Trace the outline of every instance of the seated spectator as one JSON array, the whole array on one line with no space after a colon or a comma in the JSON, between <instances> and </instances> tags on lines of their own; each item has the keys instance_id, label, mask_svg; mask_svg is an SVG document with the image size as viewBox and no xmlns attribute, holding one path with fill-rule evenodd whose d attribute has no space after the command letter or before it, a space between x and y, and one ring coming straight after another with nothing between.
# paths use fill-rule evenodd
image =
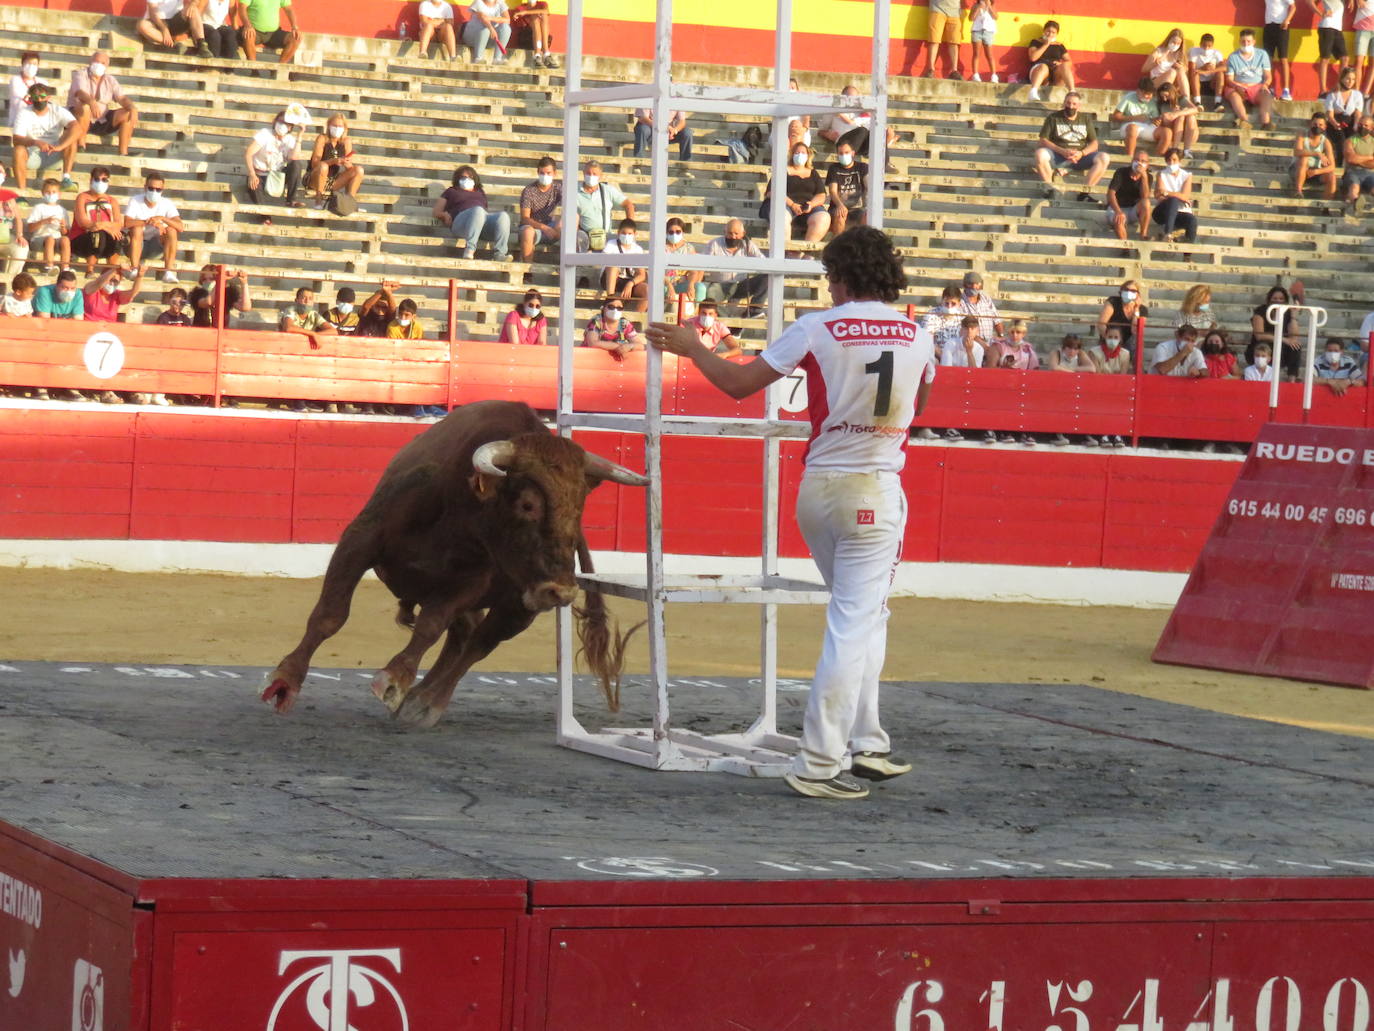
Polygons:
<instances>
[{"instance_id":1,"label":"seated spectator","mask_svg":"<svg viewBox=\"0 0 1374 1031\"><path fill-rule=\"evenodd\" d=\"M995 40L997 24L996 19L995 0L975 0L969 12L972 56L972 70L971 81L978 82L984 81L980 72L980 60L986 63L988 70L988 81L994 84L999 82L992 50Z\"/></svg>"},{"instance_id":2,"label":"seated spectator","mask_svg":"<svg viewBox=\"0 0 1374 1031\"><path fill-rule=\"evenodd\" d=\"M354 212L363 212L362 208L356 206L356 200L365 171L357 161L345 116L336 113L327 120L325 131L317 135L309 161L308 186L315 194L315 207L322 210L327 206L326 193L347 193L355 202Z\"/></svg>"},{"instance_id":3,"label":"seated spectator","mask_svg":"<svg viewBox=\"0 0 1374 1031\"><path fill-rule=\"evenodd\" d=\"M1148 317L1148 309L1141 301L1141 287L1137 280L1128 280L1122 283L1118 293L1105 299L1096 326L1099 337L1106 338L1112 328L1120 330L1122 344L1127 348L1134 348L1137 319Z\"/></svg>"},{"instance_id":4,"label":"seated spectator","mask_svg":"<svg viewBox=\"0 0 1374 1031\"><path fill-rule=\"evenodd\" d=\"M1242 372L1235 354L1233 353L1227 333L1219 328L1212 328L1205 331L1202 341L1202 351L1209 378L1220 379L1240 377Z\"/></svg>"},{"instance_id":5,"label":"seated spectator","mask_svg":"<svg viewBox=\"0 0 1374 1031\"><path fill-rule=\"evenodd\" d=\"M84 297L76 284L76 274L73 270L68 269L60 272L55 283L39 287L36 291L33 302L34 315L39 318L46 318L76 320L84 320Z\"/></svg>"},{"instance_id":6,"label":"seated spectator","mask_svg":"<svg viewBox=\"0 0 1374 1031\"><path fill-rule=\"evenodd\" d=\"M1291 377L1296 376L1301 368L1305 339L1297 330L1295 314L1290 311L1285 315L1283 338L1280 342L1275 339L1277 327L1269 315L1269 308L1274 305L1288 305L1292 303L1289 293L1283 286L1275 285L1269 289L1263 302L1254 309L1251 319L1252 331L1250 343L1247 349L1247 360L1252 362L1255 347L1262 343L1270 346L1272 355L1275 348L1279 348L1279 359L1277 363L1283 373Z\"/></svg>"},{"instance_id":7,"label":"seated spectator","mask_svg":"<svg viewBox=\"0 0 1374 1031\"><path fill-rule=\"evenodd\" d=\"M89 188L78 194L74 202L71 252L73 256L84 260L86 275L92 275L97 261L108 262L124 243L123 216L118 200L109 195L110 170L103 166L97 166L92 170Z\"/></svg>"},{"instance_id":8,"label":"seated spectator","mask_svg":"<svg viewBox=\"0 0 1374 1031\"><path fill-rule=\"evenodd\" d=\"M1357 131L1358 121L1366 106L1366 95L1356 88L1357 75L1354 67L1347 67L1340 73L1339 88L1323 96L1327 125L1326 132L1338 165L1343 163L1345 142Z\"/></svg>"},{"instance_id":9,"label":"seated spectator","mask_svg":"<svg viewBox=\"0 0 1374 1031\"><path fill-rule=\"evenodd\" d=\"M1044 23L1041 36L1030 43L1027 49L1030 62L1029 75L1030 92L1029 99L1033 101L1043 100L1039 89L1047 83L1050 87L1061 85L1070 90L1075 89L1073 64L1066 49L1059 40L1060 25L1057 21L1049 20Z\"/></svg>"},{"instance_id":10,"label":"seated spectator","mask_svg":"<svg viewBox=\"0 0 1374 1031\"><path fill-rule=\"evenodd\" d=\"M1299 133L1292 148L1294 156L1291 166L1293 172L1295 195L1301 199L1308 180L1320 181L1323 187L1323 197L1335 198L1337 168L1328 129L1327 117L1317 113L1312 118L1305 133Z\"/></svg>"},{"instance_id":11,"label":"seated spectator","mask_svg":"<svg viewBox=\"0 0 1374 1031\"><path fill-rule=\"evenodd\" d=\"M693 130L686 124L688 113L680 110L672 110L667 113L667 133L670 144L676 142L680 160L687 161L692 159ZM652 112L651 108L638 108L634 110L633 145L633 157L640 158L644 151L651 148L654 132Z\"/></svg>"},{"instance_id":12,"label":"seated spectator","mask_svg":"<svg viewBox=\"0 0 1374 1031\"><path fill-rule=\"evenodd\" d=\"M216 307L216 290L220 266L206 264L200 272L197 285L191 291L189 297L193 325L197 327L213 327L220 324ZM252 310L246 271L241 269L236 271L226 269L224 293L225 303L230 315L229 323L234 312L244 313Z\"/></svg>"},{"instance_id":13,"label":"seated spectator","mask_svg":"<svg viewBox=\"0 0 1374 1031\"><path fill-rule=\"evenodd\" d=\"M38 285L31 275L25 272L20 272L12 278L9 289L0 303L0 315L11 317L30 317L34 314L33 301Z\"/></svg>"},{"instance_id":14,"label":"seated spectator","mask_svg":"<svg viewBox=\"0 0 1374 1031\"><path fill-rule=\"evenodd\" d=\"M1188 77L1190 85L1189 95L1200 109L1209 98L1213 107L1219 106L1222 101L1225 83L1225 55L1215 47L1214 36L1210 33L1204 33L1199 40L1199 46L1191 48L1188 53Z\"/></svg>"},{"instance_id":15,"label":"seated spectator","mask_svg":"<svg viewBox=\"0 0 1374 1031\"><path fill-rule=\"evenodd\" d=\"M1084 348L1081 336L1072 333L1064 336L1059 347L1051 351L1048 357L1048 366L1051 370L1065 372L1096 372L1096 366Z\"/></svg>"},{"instance_id":16,"label":"seated spectator","mask_svg":"<svg viewBox=\"0 0 1374 1031\"><path fill-rule=\"evenodd\" d=\"M70 266L71 242L68 235L71 228L71 221L61 204L60 185L58 180L49 178L42 183L42 202L32 206L29 210L25 226L25 234L30 249L41 243L45 274L54 272L54 252L59 255L63 270Z\"/></svg>"},{"instance_id":17,"label":"seated spectator","mask_svg":"<svg viewBox=\"0 0 1374 1031\"><path fill-rule=\"evenodd\" d=\"M1148 78L1141 78L1135 90L1124 94L1109 119L1118 126L1118 135L1124 142L1125 153L1136 153L1138 141L1153 142L1160 153L1166 150L1171 140L1171 130L1164 124L1155 95L1155 88Z\"/></svg>"},{"instance_id":18,"label":"seated spectator","mask_svg":"<svg viewBox=\"0 0 1374 1031\"><path fill-rule=\"evenodd\" d=\"M56 165L61 165L63 189L76 185L70 174L83 133L83 125L71 112L51 102L52 87L40 82L31 87L28 93L28 107L19 112L14 126L12 138L12 165L17 191L22 194L26 188L29 171L41 172Z\"/></svg>"},{"instance_id":19,"label":"seated spectator","mask_svg":"<svg viewBox=\"0 0 1374 1031\"><path fill-rule=\"evenodd\" d=\"M1174 338L1162 342L1156 346L1150 371L1156 374L1183 377L1201 378L1208 375L1207 363L1197 346L1198 330L1190 326L1178 327Z\"/></svg>"},{"instance_id":20,"label":"seated spectator","mask_svg":"<svg viewBox=\"0 0 1374 1031\"><path fill-rule=\"evenodd\" d=\"M0 275L10 275L11 266L18 268L29 255L29 247L25 232L25 223L19 212L19 194L5 187L7 169L0 163Z\"/></svg>"},{"instance_id":21,"label":"seated spectator","mask_svg":"<svg viewBox=\"0 0 1374 1031\"><path fill-rule=\"evenodd\" d=\"M820 241L825 235L830 225L830 216L826 208L827 195L824 182L812 165L812 151L803 143L795 143L789 151L790 159L786 174L784 206L790 217L790 239L801 238L809 242ZM766 188L759 216L766 222L770 216L770 204L773 182L771 177Z\"/></svg>"},{"instance_id":22,"label":"seated spectator","mask_svg":"<svg viewBox=\"0 0 1374 1031\"><path fill-rule=\"evenodd\" d=\"M484 238L491 242L493 259L504 260L509 259L510 214L505 211L489 211L489 202L478 173L471 165L463 165L454 172L451 186L443 192L434 205L432 215L447 226L453 238L464 242L461 256L465 259L473 259L480 239Z\"/></svg>"},{"instance_id":23,"label":"seated spectator","mask_svg":"<svg viewBox=\"0 0 1374 1031\"><path fill-rule=\"evenodd\" d=\"M1157 90L1166 83L1174 85L1177 93L1187 95L1189 88L1187 76L1186 57L1187 49L1182 31L1174 27L1166 37L1147 57L1142 67L1141 73L1144 77L1148 77Z\"/></svg>"},{"instance_id":24,"label":"seated spectator","mask_svg":"<svg viewBox=\"0 0 1374 1031\"><path fill-rule=\"evenodd\" d=\"M636 309L642 312L647 310L647 269L642 267L636 268L626 268L607 266L602 273L602 287L605 295L618 297L626 303L634 299ZM625 218L619 224L617 237L606 244L603 253L630 254L644 254L644 249L636 240L637 226L633 219Z\"/></svg>"},{"instance_id":25,"label":"seated spectator","mask_svg":"<svg viewBox=\"0 0 1374 1031\"><path fill-rule=\"evenodd\" d=\"M644 348L643 338L636 326L623 316L624 304L618 297L608 296L603 300L600 314L589 321L584 334L583 345L607 350L615 360L620 361L628 354Z\"/></svg>"},{"instance_id":26,"label":"seated spectator","mask_svg":"<svg viewBox=\"0 0 1374 1031\"><path fill-rule=\"evenodd\" d=\"M1077 196L1079 202L1090 202L1092 197L1090 192L1101 179L1109 164L1109 157L1099 149L1094 116L1081 110L1081 95L1071 89L1065 96L1063 109L1047 116L1041 126L1034 169L1043 181L1043 194L1048 200L1056 195L1053 177L1071 170L1086 172L1084 188Z\"/></svg>"},{"instance_id":27,"label":"seated spectator","mask_svg":"<svg viewBox=\"0 0 1374 1031\"><path fill-rule=\"evenodd\" d=\"M1324 349L1314 361L1314 372L1316 379L1327 386L1338 396L1343 394L1350 386L1363 386L1365 382L1363 370L1358 359L1346 351L1343 342L1336 338L1327 338Z\"/></svg>"},{"instance_id":28,"label":"seated spectator","mask_svg":"<svg viewBox=\"0 0 1374 1031\"><path fill-rule=\"evenodd\" d=\"M155 322L159 325L189 327L193 325L193 320L186 290L178 286L173 288L167 295L166 301L168 308L160 314Z\"/></svg>"},{"instance_id":29,"label":"seated spectator","mask_svg":"<svg viewBox=\"0 0 1374 1031\"><path fill-rule=\"evenodd\" d=\"M768 286L766 274L761 273L713 271L706 273L706 296L722 303L733 302L745 302L744 317L753 317L762 314ZM707 247L707 254L716 257L763 258L763 253L747 235L742 220L732 218L726 225L723 235L712 240Z\"/></svg>"},{"instance_id":30,"label":"seated spectator","mask_svg":"<svg viewBox=\"0 0 1374 1031\"><path fill-rule=\"evenodd\" d=\"M857 156L864 158L869 156L870 133L873 117L872 113L863 111L837 111L831 118L829 126L821 131L821 136L838 146L839 142L847 142ZM886 147L889 152L898 139L898 134L889 124L885 133ZM859 95L858 88L848 84L841 92L841 96L855 97ZM886 162L888 174L893 173L897 170L890 160Z\"/></svg>"},{"instance_id":31,"label":"seated spectator","mask_svg":"<svg viewBox=\"0 0 1374 1031\"><path fill-rule=\"evenodd\" d=\"M1245 381L1271 382L1275 374L1274 369L1271 364L1271 349L1269 345L1261 343L1253 345L1253 361L1245 367L1243 377Z\"/></svg>"},{"instance_id":32,"label":"seated spectator","mask_svg":"<svg viewBox=\"0 0 1374 1031\"><path fill-rule=\"evenodd\" d=\"M1175 325L1179 326L1188 325L1205 332L1214 328L1218 323L1211 309L1211 290L1209 285L1199 283L1188 289L1181 303Z\"/></svg>"},{"instance_id":33,"label":"seated spectator","mask_svg":"<svg viewBox=\"0 0 1374 1031\"><path fill-rule=\"evenodd\" d=\"M535 247L541 243L555 243L560 239L561 226L562 182L555 179L556 165L552 158L545 156L538 163L536 180L522 190L520 201L520 221L519 232L521 260L526 262L533 261Z\"/></svg>"},{"instance_id":34,"label":"seated spectator","mask_svg":"<svg viewBox=\"0 0 1374 1031\"><path fill-rule=\"evenodd\" d=\"M553 38L549 29L550 19L550 9L546 0L530 0L511 9L509 13L512 21L512 46L526 46L533 51L532 66L556 69L560 66L552 51Z\"/></svg>"},{"instance_id":35,"label":"seated spectator","mask_svg":"<svg viewBox=\"0 0 1374 1031\"><path fill-rule=\"evenodd\" d=\"M308 287L301 287L296 291L294 303L280 311L278 321L279 332L303 335L310 339L311 347L319 347L316 336L336 334L336 330L316 309L314 303L314 291Z\"/></svg>"},{"instance_id":36,"label":"seated spectator","mask_svg":"<svg viewBox=\"0 0 1374 1031\"><path fill-rule=\"evenodd\" d=\"M789 117L787 137L789 146L798 141L805 143L809 147L812 143L812 119L810 114L804 115L793 115ZM789 91L794 92L800 91L799 81L793 76L789 81Z\"/></svg>"},{"instance_id":37,"label":"seated spectator","mask_svg":"<svg viewBox=\"0 0 1374 1031\"><path fill-rule=\"evenodd\" d=\"M584 165L583 180L576 197L577 229L577 251L602 251L612 234L612 213L618 206L623 209L624 217L633 219L635 215L635 206L616 185L601 181L601 167L597 161L591 160Z\"/></svg>"},{"instance_id":38,"label":"seated spectator","mask_svg":"<svg viewBox=\"0 0 1374 1031\"><path fill-rule=\"evenodd\" d=\"M172 283L178 281L175 269L180 234L185 226L174 203L164 196L165 180L161 173L153 172L146 177L144 191L131 197L125 207L123 225L131 264L141 267L144 259L163 258L163 282Z\"/></svg>"},{"instance_id":39,"label":"seated spectator","mask_svg":"<svg viewBox=\"0 0 1374 1031\"><path fill-rule=\"evenodd\" d=\"M943 345L937 348L941 366L976 369L983 367L987 350L987 341L980 335L980 321L976 316L953 314L952 336L947 325L941 325L941 331L946 336ZM923 427L915 434L922 439L943 439L949 442L960 442L965 436L956 428L946 428L941 431L930 427ZM997 436L990 430L984 433L984 443L997 443ZM947 306L941 306L947 310L933 317L944 323L948 314ZM958 298L958 288L946 287L946 296L951 289L956 303Z\"/></svg>"},{"instance_id":40,"label":"seated spectator","mask_svg":"<svg viewBox=\"0 0 1374 1031\"><path fill-rule=\"evenodd\" d=\"M20 113L29 107L28 93L32 86L39 83L49 85L46 81L38 76L40 55L33 51L26 51L21 56L20 70L11 77L7 125L13 130Z\"/></svg>"},{"instance_id":41,"label":"seated spectator","mask_svg":"<svg viewBox=\"0 0 1374 1031\"><path fill-rule=\"evenodd\" d=\"M1121 242L1128 239L1128 226L1133 215L1140 240L1147 240L1151 214L1150 201L1152 190L1150 174L1150 156L1146 150L1137 150L1131 164L1114 172L1107 191L1106 221Z\"/></svg>"},{"instance_id":42,"label":"seated spectator","mask_svg":"<svg viewBox=\"0 0 1374 1031\"><path fill-rule=\"evenodd\" d=\"M359 325L355 335L362 337L386 337L397 307L394 292L399 289L399 283L392 281L383 281L377 290L361 305Z\"/></svg>"},{"instance_id":43,"label":"seated spectator","mask_svg":"<svg viewBox=\"0 0 1374 1031\"><path fill-rule=\"evenodd\" d=\"M247 147L244 156L248 197L252 204L265 203L265 196L282 196L289 208L304 208L304 203L297 199L302 177L302 164L305 156L302 150L303 131L310 120L309 112L300 103L292 103L275 116L270 126L257 130ZM263 225L272 226L271 216L263 217Z\"/></svg>"},{"instance_id":44,"label":"seated spectator","mask_svg":"<svg viewBox=\"0 0 1374 1031\"><path fill-rule=\"evenodd\" d=\"M1120 326L1110 326L1100 338L1097 344L1087 351L1089 359L1093 362L1096 372L1103 374L1128 374L1134 371L1132 351L1123 343L1124 338L1123 331Z\"/></svg>"},{"instance_id":45,"label":"seated spectator","mask_svg":"<svg viewBox=\"0 0 1374 1031\"><path fill-rule=\"evenodd\" d=\"M702 302L695 317L688 320L685 324L696 329L700 342L719 356L726 358L738 357L743 354L739 341L720 319L716 302L708 300Z\"/></svg>"},{"instance_id":46,"label":"seated spectator","mask_svg":"<svg viewBox=\"0 0 1374 1031\"><path fill-rule=\"evenodd\" d=\"M943 288L940 304L930 309L921 321L921 325L931 334L934 341L936 358L943 364L954 364L945 361L944 354L946 349L957 345L961 338L961 327L965 317L961 311L961 295L959 287L951 284ZM980 359L975 367L981 367L981 350Z\"/></svg>"},{"instance_id":47,"label":"seated spectator","mask_svg":"<svg viewBox=\"0 0 1374 1031\"><path fill-rule=\"evenodd\" d=\"M1040 364L1037 352L1026 337L1028 329L1025 320L1017 319L1011 322L1009 329L1009 336L993 340L985 356L984 365L988 368L1015 369L1026 371L1038 370Z\"/></svg>"},{"instance_id":48,"label":"seated spectator","mask_svg":"<svg viewBox=\"0 0 1374 1031\"><path fill-rule=\"evenodd\" d=\"M355 310L356 293L352 288L345 286L337 290L335 304L325 313L325 318L338 334L345 336L356 335L360 324L360 316Z\"/></svg>"},{"instance_id":49,"label":"seated spectator","mask_svg":"<svg viewBox=\"0 0 1374 1031\"><path fill-rule=\"evenodd\" d=\"M66 106L79 123L78 145L83 146L87 135L91 134L101 137L117 134L118 153L123 156L128 155L133 132L139 121L138 111L108 67L110 58L105 51L95 51L87 67L73 71Z\"/></svg>"},{"instance_id":50,"label":"seated spectator","mask_svg":"<svg viewBox=\"0 0 1374 1031\"><path fill-rule=\"evenodd\" d=\"M424 339L423 325L418 316L418 309L416 304L411 298L405 298L400 301L395 310L395 314L387 330L386 336L390 339Z\"/></svg>"},{"instance_id":51,"label":"seated spectator","mask_svg":"<svg viewBox=\"0 0 1374 1031\"><path fill-rule=\"evenodd\" d=\"M675 313L680 298L686 298L682 303L684 314L688 316L692 314L695 303L704 297L705 289L702 283L705 274L703 270L688 270L669 268L665 270L665 288L666 302L672 309L670 313ZM680 218L672 217L666 221L665 252L670 255L697 254L696 247L685 238L686 226Z\"/></svg>"},{"instance_id":52,"label":"seated spectator","mask_svg":"<svg viewBox=\"0 0 1374 1031\"><path fill-rule=\"evenodd\" d=\"M1177 232L1182 231L1186 244L1196 241L1198 225L1191 205L1193 181L1192 173L1182 166L1183 153L1175 146L1166 152L1165 159L1166 163L1157 176L1155 182L1155 202L1152 213L1152 221L1162 229L1162 238L1169 239ZM1184 252L1186 261L1190 259L1188 253Z\"/></svg>"},{"instance_id":53,"label":"seated spectator","mask_svg":"<svg viewBox=\"0 0 1374 1031\"><path fill-rule=\"evenodd\" d=\"M828 166L825 182L829 203L828 211L831 219L831 232L837 236L846 229L852 220L855 225L866 224L866 206L868 189L868 166L866 162L856 161L856 152L848 140L841 140L836 147L836 160Z\"/></svg>"},{"instance_id":54,"label":"seated spectator","mask_svg":"<svg viewBox=\"0 0 1374 1031\"><path fill-rule=\"evenodd\" d=\"M1358 213L1358 202L1362 190L1374 190L1374 116L1365 113L1360 119L1356 134L1346 140L1344 156L1345 172L1344 176L1345 196L1344 201L1348 214Z\"/></svg>"},{"instance_id":55,"label":"seated spectator","mask_svg":"<svg viewBox=\"0 0 1374 1031\"><path fill-rule=\"evenodd\" d=\"M452 62L456 57L457 47L454 26L454 13L452 4L444 0L420 0L417 14L419 25L419 31L417 43L417 53L422 56L427 56L433 40L438 38L444 58Z\"/></svg>"},{"instance_id":56,"label":"seated spectator","mask_svg":"<svg viewBox=\"0 0 1374 1031\"><path fill-rule=\"evenodd\" d=\"M541 293L536 289L529 289L525 294L520 304L507 314L502 327L501 336L502 341L510 344L547 345L548 322L543 310L543 301Z\"/></svg>"},{"instance_id":57,"label":"seated spectator","mask_svg":"<svg viewBox=\"0 0 1374 1031\"><path fill-rule=\"evenodd\" d=\"M202 32L211 56L223 60L234 60L238 58L239 48L239 31L235 23L239 13L239 3L235 0L207 0L200 12Z\"/></svg>"},{"instance_id":58,"label":"seated spectator","mask_svg":"<svg viewBox=\"0 0 1374 1031\"><path fill-rule=\"evenodd\" d=\"M1003 324L1000 318L997 306L993 298L983 292L983 277L975 271L968 271L963 275L960 308L961 314L977 316L980 320L979 333L984 340L993 340L1003 336Z\"/></svg>"},{"instance_id":59,"label":"seated spectator","mask_svg":"<svg viewBox=\"0 0 1374 1031\"><path fill-rule=\"evenodd\" d=\"M176 40L189 36L193 39L196 54L201 57L211 57L215 56L206 42L202 21L202 5L194 0L148 0L144 16L136 24L136 33L148 44L181 53L182 49Z\"/></svg>"},{"instance_id":60,"label":"seated spectator","mask_svg":"<svg viewBox=\"0 0 1374 1031\"><path fill-rule=\"evenodd\" d=\"M279 51L281 64L290 63L301 43L301 34L290 0L240 0L243 11L239 42L247 61L256 61L258 48ZM281 17L284 11L289 29L281 27Z\"/></svg>"},{"instance_id":61,"label":"seated spectator","mask_svg":"<svg viewBox=\"0 0 1374 1031\"><path fill-rule=\"evenodd\" d=\"M1177 86L1169 83L1158 87L1156 96L1162 126L1168 129L1171 141L1182 149L1186 159L1193 159L1192 147L1196 144L1199 135L1198 122L1198 110L1186 96L1182 96Z\"/></svg>"},{"instance_id":62,"label":"seated spectator","mask_svg":"<svg viewBox=\"0 0 1374 1031\"><path fill-rule=\"evenodd\" d=\"M505 0L473 0L468 9L470 14L462 29L463 43L471 48L473 62L481 62L485 59L488 43L494 40L496 45L491 64L504 64L507 59L507 47L511 34L510 15Z\"/></svg>"},{"instance_id":63,"label":"seated spectator","mask_svg":"<svg viewBox=\"0 0 1374 1031\"><path fill-rule=\"evenodd\" d=\"M1228 57L1225 72L1225 98L1231 106L1238 126L1248 127L1250 123L1246 111L1246 104L1259 108L1261 128L1271 127L1274 97L1271 89L1273 78L1269 55L1263 50L1256 48L1254 30L1248 28L1241 31L1239 48Z\"/></svg>"}]
</instances>

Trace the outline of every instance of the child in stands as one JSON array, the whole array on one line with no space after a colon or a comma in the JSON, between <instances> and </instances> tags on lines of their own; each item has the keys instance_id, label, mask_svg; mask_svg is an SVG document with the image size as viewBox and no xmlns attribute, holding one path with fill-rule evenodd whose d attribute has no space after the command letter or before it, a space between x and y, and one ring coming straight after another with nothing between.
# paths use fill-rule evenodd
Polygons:
<instances>
[{"instance_id":1,"label":"child in stands","mask_svg":"<svg viewBox=\"0 0 1374 1031\"><path fill-rule=\"evenodd\" d=\"M71 243L68 235L71 227L71 220L60 202L60 183L54 178L45 179L42 186L42 201L31 208L26 221L26 230L31 251L36 244L42 243L44 272L51 273L55 271L53 252L57 251L63 269L70 267Z\"/></svg>"}]
</instances>

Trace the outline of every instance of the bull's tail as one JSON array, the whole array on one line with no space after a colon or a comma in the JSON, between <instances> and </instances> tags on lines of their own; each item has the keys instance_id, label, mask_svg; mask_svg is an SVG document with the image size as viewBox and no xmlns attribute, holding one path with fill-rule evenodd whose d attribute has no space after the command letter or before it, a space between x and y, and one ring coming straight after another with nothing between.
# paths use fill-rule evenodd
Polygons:
<instances>
[{"instance_id":1,"label":"bull's tail","mask_svg":"<svg viewBox=\"0 0 1374 1031\"><path fill-rule=\"evenodd\" d=\"M397 624L403 628L414 629L416 622L416 602L402 599L398 603L396 618Z\"/></svg>"},{"instance_id":2,"label":"bull's tail","mask_svg":"<svg viewBox=\"0 0 1374 1031\"><path fill-rule=\"evenodd\" d=\"M603 595L599 591L584 591L584 605L573 608L580 645L578 656L584 659L586 667L599 678L611 713L620 710L620 678L623 670L626 646L634 633L647 622L641 621L623 633L608 612ZM591 557L584 541L579 541L578 548L579 563L583 572L594 572Z\"/></svg>"}]
</instances>

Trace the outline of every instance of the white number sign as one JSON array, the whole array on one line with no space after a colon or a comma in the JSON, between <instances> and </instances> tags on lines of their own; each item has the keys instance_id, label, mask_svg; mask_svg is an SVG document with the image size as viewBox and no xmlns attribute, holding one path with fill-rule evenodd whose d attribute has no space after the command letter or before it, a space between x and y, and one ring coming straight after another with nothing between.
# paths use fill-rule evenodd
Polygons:
<instances>
[{"instance_id":1,"label":"white number sign","mask_svg":"<svg viewBox=\"0 0 1374 1031\"><path fill-rule=\"evenodd\" d=\"M111 332L101 331L90 336L86 342L83 354L85 365L90 374L100 379L108 379L116 375L122 370L125 358L124 347L121 340Z\"/></svg>"}]
</instances>

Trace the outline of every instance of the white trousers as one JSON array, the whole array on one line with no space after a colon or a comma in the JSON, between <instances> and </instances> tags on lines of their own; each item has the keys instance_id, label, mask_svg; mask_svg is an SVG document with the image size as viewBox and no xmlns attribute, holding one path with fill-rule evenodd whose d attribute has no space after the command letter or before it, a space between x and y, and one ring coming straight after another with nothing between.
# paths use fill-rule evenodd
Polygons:
<instances>
[{"instance_id":1,"label":"white trousers","mask_svg":"<svg viewBox=\"0 0 1374 1031\"><path fill-rule=\"evenodd\" d=\"M879 680L884 662L889 611L886 603L900 554L907 513L906 499L897 473L858 474L807 472L801 484L797 505L797 522L830 593L825 637L809 696L799 751L792 767L797 774L811 778L830 778L841 772L845 750L887 752L891 744L879 721Z\"/></svg>"}]
</instances>

